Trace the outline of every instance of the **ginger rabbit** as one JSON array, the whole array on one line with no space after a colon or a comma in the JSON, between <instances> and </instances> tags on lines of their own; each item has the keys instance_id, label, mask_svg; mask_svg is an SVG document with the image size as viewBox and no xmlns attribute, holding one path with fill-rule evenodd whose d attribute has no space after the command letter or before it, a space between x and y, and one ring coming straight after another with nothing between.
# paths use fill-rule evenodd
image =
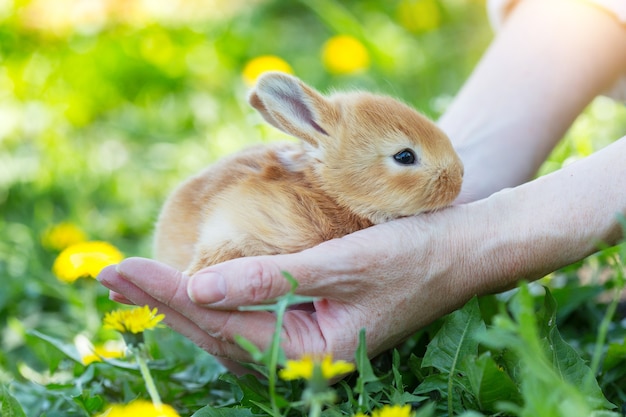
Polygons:
<instances>
[{"instance_id":1,"label":"ginger rabbit","mask_svg":"<svg viewBox=\"0 0 626 417\"><path fill-rule=\"evenodd\" d=\"M326 97L295 77L271 71L261 76L249 96L249 103L273 126L299 139L297 143L279 143L246 149L218 162L181 184L168 198L157 222L155 238L155 258L190 274L208 266L238 257L297 252L334 238L395 218L415 215L447 206L456 198L461 188L463 167L448 138L434 123L408 106L392 98L363 92L336 93Z\"/></svg>"}]
</instances>

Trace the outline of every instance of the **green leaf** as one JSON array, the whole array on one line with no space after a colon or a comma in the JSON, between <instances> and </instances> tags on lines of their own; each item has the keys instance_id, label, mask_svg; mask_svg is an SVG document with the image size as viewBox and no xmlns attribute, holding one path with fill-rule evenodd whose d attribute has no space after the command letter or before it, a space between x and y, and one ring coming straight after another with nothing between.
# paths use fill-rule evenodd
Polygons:
<instances>
[{"instance_id":1,"label":"green leaf","mask_svg":"<svg viewBox=\"0 0 626 417\"><path fill-rule=\"evenodd\" d=\"M415 354L411 353L408 359L407 364L411 372L418 380L422 380L426 377L425 373L422 369L422 358L417 357Z\"/></svg>"},{"instance_id":2,"label":"green leaf","mask_svg":"<svg viewBox=\"0 0 626 417\"><path fill-rule=\"evenodd\" d=\"M600 285L589 285L585 286L575 285L568 285L561 288L553 289L552 294L559 306L557 316L561 320L568 317L572 313L604 291L604 288Z\"/></svg>"},{"instance_id":3,"label":"green leaf","mask_svg":"<svg viewBox=\"0 0 626 417\"><path fill-rule=\"evenodd\" d=\"M359 344L356 351L355 355L355 359L356 365L359 375L358 380L362 383L358 385L379 381L379 378L375 374L367 353L365 328L360 330L359 337ZM356 392L362 392L361 390Z\"/></svg>"},{"instance_id":4,"label":"green leaf","mask_svg":"<svg viewBox=\"0 0 626 417\"><path fill-rule=\"evenodd\" d=\"M364 412L370 409L370 396L374 393L380 392L384 387L380 380L375 374L367 353L365 329L361 329L359 336L359 344L355 353L355 359L358 376L354 392L358 394L358 400L359 410Z\"/></svg>"},{"instance_id":5,"label":"green leaf","mask_svg":"<svg viewBox=\"0 0 626 417\"><path fill-rule=\"evenodd\" d=\"M73 401L80 406L91 415L97 411L102 409L104 405L104 400L101 396L97 395L93 395L89 390L84 390L86 391L81 392L81 395L73 397Z\"/></svg>"},{"instance_id":6,"label":"green leaf","mask_svg":"<svg viewBox=\"0 0 626 417\"><path fill-rule=\"evenodd\" d=\"M603 371L607 371L615 367L621 363L626 359L626 340L619 343L610 343L604 360L603 367Z\"/></svg>"},{"instance_id":7,"label":"green leaf","mask_svg":"<svg viewBox=\"0 0 626 417\"><path fill-rule=\"evenodd\" d=\"M291 287L290 292L294 294L296 290L299 285L298 281L288 272L286 271L281 271L281 273L286 280L290 283Z\"/></svg>"},{"instance_id":8,"label":"green leaf","mask_svg":"<svg viewBox=\"0 0 626 417\"><path fill-rule=\"evenodd\" d=\"M447 392L448 414L453 415L455 408L455 401L458 401L458 396L453 391L455 383L463 385L463 381L457 376L458 370L463 371L463 364L468 357L475 357L478 353L478 341L475 336L479 332L485 332L485 324L481 317L479 305L476 296L461 309L447 316L443 325L429 344L421 366L431 366L448 375Z\"/></svg>"},{"instance_id":9,"label":"green leaf","mask_svg":"<svg viewBox=\"0 0 626 417\"><path fill-rule=\"evenodd\" d=\"M413 416L414 417L431 417L435 415L435 404L433 403L428 403L417 410Z\"/></svg>"},{"instance_id":10,"label":"green leaf","mask_svg":"<svg viewBox=\"0 0 626 417\"><path fill-rule=\"evenodd\" d=\"M552 352L552 362L558 375L571 384L578 387L582 394L586 396L587 402L593 409L604 408L614 408L615 406L606 399L597 381L590 368L581 357L575 349L563 340L558 330L555 325L551 331L548 338L549 344L547 347L549 353Z\"/></svg>"},{"instance_id":11,"label":"green leaf","mask_svg":"<svg viewBox=\"0 0 626 417\"><path fill-rule=\"evenodd\" d=\"M462 400L460 395L455 395L449 396L449 381L450 383L449 375L441 373L436 373L426 377L414 391L413 393L417 395L422 394L427 394L432 398L441 397L443 401L447 401L447 405L443 406L448 408L448 415L450 408L459 412L463 409ZM434 397L432 393L438 393L434 395Z\"/></svg>"},{"instance_id":12,"label":"green leaf","mask_svg":"<svg viewBox=\"0 0 626 417\"><path fill-rule=\"evenodd\" d=\"M447 375L439 373L435 373L426 377L419 385L415 390L413 394L428 394L433 392L437 392L443 397L447 396L448 380Z\"/></svg>"},{"instance_id":13,"label":"green leaf","mask_svg":"<svg viewBox=\"0 0 626 417\"><path fill-rule=\"evenodd\" d=\"M476 298L473 298L461 309L447 316L443 325L429 344L425 355L422 362L422 367L432 366L442 372L450 374L462 369L462 364L465 358L469 356L476 356L478 353L478 340L474 337L477 332L481 332L485 330L485 325L481 317L478 303Z\"/></svg>"},{"instance_id":14,"label":"green leaf","mask_svg":"<svg viewBox=\"0 0 626 417\"><path fill-rule=\"evenodd\" d=\"M294 294L299 284L295 278L286 271L281 271L283 277L288 281L291 286L290 291L274 300L270 300L264 304L237 307L239 311L270 311L277 312L282 307L280 302L286 307L294 305L311 303L317 300L317 297L305 296Z\"/></svg>"},{"instance_id":15,"label":"green leaf","mask_svg":"<svg viewBox=\"0 0 626 417\"><path fill-rule=\"evenodd\" d=\"M404 391L400 391L394 390L389 396L390 403L395 404L404 404L419 403L428 399L428 396L421 396L417 395Z\"/></svg>"},{"instance_id":16,"label":"green leaf","mask_svg":"<svg viewBox=\"0 0 626 417\"><path fill-rule=\"evenodd\" d=\"M516 404L521 404L521 398L518 387L506 372L499 367L488 351L486 353L477 358L470 357L466 362L465 367L472 391L482 411L497 412L496 403L504 401L512 402Z\"/></svg>"},{"instance_id":17,"label":"green leaf","mask_svg":"<svg viewBox=\"0 0 626 417\"><path fill-rule=\"evenodd\" d=\"M476 411L470 410L471 411L466 411L459 415L459 417L485 417L484 414L480 413Z\"/></svg>"},{"instance_id":18,"label":"green leaf","mask_svg":"<svg viewBox=\"0 0 626 417\"><path fill-rule=\"evenodd\" d=\"M557 302L547 287L544 302L545 315L542 323L543 331L547 336L545 340L546 344L544 347L546 354L551 361L557 374L564 380L577 387L587 398L587 402L593 409L602 408L614 408L614 405L606 400L591 369L582 358L578 352L562 338L557 327Z\"/></svg>"},{"instance_id":19,"label":"green leaf","mask_svg":"<svg viewBox=\"0 0 626 417\"><path fill-rule=\"evenodd\" d=\"M288 306L311 303L317 300L317 297L305 296L294 294L289 293L282 296L275 300L271 300L266 304L253 305L245 306L241 306L237 308L240 311L277 311L277 300L284 300L285 304Z\"/></svg>"},{"instance_id":20,"label":"green leaf","mask_svg":"<svg viewBox=\"0 0 626 417\"><path fill-rule=\"evenodd\" d=\"M208 405L196 411L191 417L249 417L254 416L251 410L246 408L218 408Z\"/></svg>"},{"instance_id":21,"label":"green leaf","mask_svg":"<svg viewBox=\"0 0 626 417\"><path fill-rule=\"evenodd\" d=\"M268 352L264 352L259 349L256 345L249 340L244 337L239 335L235 335L235 340L238 345L251 355L252 360L256 362L264 362L265 364L268 357Z\"/></svg>"},{"instance_id":22,"label":"green leaf","mask_svg":"<svg viewBox=\"0 0 626 417\"><path fill-rule=\"evenodd\" d=\"M225 381L237 386L241 389L243 396L240 402L244 405L249 405L252 401L261 402L269 402L269 397L267 391L267 386L263 384L256 378L251 375L245 375L241 377L238 377L230 373L226 373L219 378L224 381Z\"/></svg>"},{"instance_id":23,"label":"green leaf","mask_svg":"<svg viewBox=\"0 0 626 417\"><path fill-rule=\"evenodd\" d=\"M72 344L44 334L36 330L28 330L27 333L28 334L44 341L50 344L71 359L81 364L82 364L82 359L75 346Z\"/></svg>"},{"instance_id":24,"label":"green leaf","mask_svg":"<svg viewBox=\"0 0 626 417\"><path fill-rule=\"evenodd\" d=\"M0 385L0 416L5 417L27 417L23 410L21 406L15 398L11 396L4 384Z\"/></svg>"},{"instance_id":25,"label":"green leaf","mask_svg":"<svg viewBox=\"0 0 626 417\"><path fill-rule=\"evenodd\" d=\"M613 406L605 400L587 366L574 349L563 341L556 327L556 302L547 290L541 312L536 310L535 301L526 284L524 283L508 305L513 315L512 319L504 311L494 319L494 326L479 337L485 344L510 350L515 353L519 361L521 392L524 401L522 407L516 407L510 403L498 407L521 416L543 416L558 417L589 416L593 410L603 407L612 408ZM593 378L594 384L584 387L588 377Z\"/></svg>"},{"instance_id":26,"label":"green leaf","mask_svg":"<svg viewBox=\"0 0 626 417\"><path fill-rule=\"evenodd\" d=\"M392 373L394 377L393 383L396 389L403 389L403 379L402 375L400 371L400 367L401 361L400 354L397 349L393 349L392 366Z\"/></svg>"}]
</instances>

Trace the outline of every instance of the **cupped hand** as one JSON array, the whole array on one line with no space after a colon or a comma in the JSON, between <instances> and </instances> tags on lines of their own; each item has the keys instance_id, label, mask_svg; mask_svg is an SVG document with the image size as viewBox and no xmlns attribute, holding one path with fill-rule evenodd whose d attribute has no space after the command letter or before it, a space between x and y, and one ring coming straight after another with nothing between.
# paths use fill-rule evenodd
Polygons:
<instances>
[{"instance_id":1,"label":"cupped hand","mask_svg":"<svg viewBox=\"0 0 626 417\"><path fill-rule=\"evenodd\" d=\"M235 342L235 335L241 335L263 349L269 345L274 330L275 318L272 313L263 311L239 311L237 307L264 303L288 292L292 288L281 272L286 270L299 282L296 293L316 297L312 307L290 309L285 313L282 334L282 346L288 357L295 358L307 353L333 353L336 359L352 360L358 343L358 334L363 327L366 331L368 353L371 357L396 345L420 328L464 303L471 295L455 282L454 276L441 279L459 254L455 247L457 229L449 224L452 212L462 210L456 206L436 213L397 220L372 227L295 254L241 258L206 268L189 277L170 267L152 260L131 257L114 267L107 267L98 278L111 292L112 300L154 307L166 315L166 323L211 354L240 361L249 361L249 356Z\"/></svg>"}]
</instances>

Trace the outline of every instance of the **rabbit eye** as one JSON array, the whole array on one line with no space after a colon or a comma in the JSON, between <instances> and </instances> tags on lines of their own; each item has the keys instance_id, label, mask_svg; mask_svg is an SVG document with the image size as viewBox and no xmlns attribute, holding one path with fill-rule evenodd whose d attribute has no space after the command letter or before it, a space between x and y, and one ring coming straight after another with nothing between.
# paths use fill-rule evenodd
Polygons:
<instances>
[{"instance_id":1,"label":"rabbit eye","mask_svg":"<svg viewBox=\"0 0 626 417\"><path fill-rule=\"evenodd\" d=\"M414 153L411 149L404 149L393 156L394 160L401 164L406 165L412 165L416 163L416 157Z\"/></svg>"}]
</instances>

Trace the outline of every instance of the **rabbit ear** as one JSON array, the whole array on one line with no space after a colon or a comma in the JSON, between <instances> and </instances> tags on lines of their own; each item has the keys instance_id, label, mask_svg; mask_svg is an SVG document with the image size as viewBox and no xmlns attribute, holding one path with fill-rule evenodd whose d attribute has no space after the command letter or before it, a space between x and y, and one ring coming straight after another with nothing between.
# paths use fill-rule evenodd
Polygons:
<instances>
[{"instance_id":1,"label":"rabbit ear","mask_svg":"<svg viewBox=\"0 0 626 417\"><path fill-rule=\"evenodd\" d=\"M319 93L296 78L283 73L271 72L261 76L255 88L249 96L249 102L264 118L268 122L282 131L299 138L315 146L319 145L319 137L329 135L322 126L331 122L334 113L332 105Z\"/></svg>"}]
</instances>

